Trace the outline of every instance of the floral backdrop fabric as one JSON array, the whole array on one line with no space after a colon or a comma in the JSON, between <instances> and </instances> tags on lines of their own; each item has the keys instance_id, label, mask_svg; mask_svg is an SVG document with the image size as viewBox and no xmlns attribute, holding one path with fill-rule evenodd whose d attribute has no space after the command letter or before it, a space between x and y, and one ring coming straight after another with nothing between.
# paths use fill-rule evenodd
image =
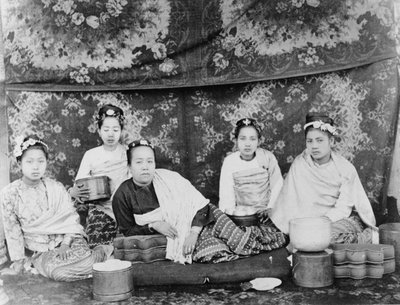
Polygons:
<instances>
[{"instance_id":1,"label":"floral backdrop fabric","mask_svg":"<svg viewBox=\"0 0 400 305\"><path fill-rule=\"evenodd\" d=\"M150 88L159 88L238 83L281 78L332 71L363 65L395 56L395 26L392 0L207 0L201 1L163 0L3 0L2 13L6 76L7 84L16 88L40 90L106 90Z\"/></svg>"},{"instance_id":2,"label":"floral backdrop fabric","mask_svg":"<svg viewBox=\"0 0 400 305\"><path fill-rule=\"evenodd\" d=\"M99 107L107 103L115 104L125 110L126 122L123 138L124 143L143 137L150 139L156 146L158 166L175 170L185 176L207 197L218 203L219 174L224 156L234 149L232 133L237 120L244 117L254 117L262 127L263 147L272 151L277 158L283 173L287 172L293 160L305 147L303 127L307 111L325 111L333 117L338 126L339 136L334 148L355 165L365 189L377 215L381 212L382 195L388 181L398 113L398 82L396 60L385 60L370 65L348 70L281 80L273 80L247 84L159 90L150 90L115 92L49 92L7 91L10 153L11 157L15 138L20 135L35 133L46 140L51 150L48 173L68 186L72 184L82 157L85 151L100 144L95 125L94 117ZM11 181L20 176L15 158L11 158Z\"/></svg>"}]
</instances>

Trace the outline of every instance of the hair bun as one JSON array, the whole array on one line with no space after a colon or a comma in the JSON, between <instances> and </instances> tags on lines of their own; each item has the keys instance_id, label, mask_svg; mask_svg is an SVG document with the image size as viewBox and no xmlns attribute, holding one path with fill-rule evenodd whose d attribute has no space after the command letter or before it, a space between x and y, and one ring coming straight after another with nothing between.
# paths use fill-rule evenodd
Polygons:
<instances>
[{"instance_id":1,"label":"hair bun","mask_svg":"<svg viewBox=\"0 0 400 305\"><path fill-rule=\"evenodd\" d=\"M106 104L100 108L97 115L95 117L95 121L96 119L99 128L101 128L102 123L106 117L112 117L117 118L122 129L124 124L125 119L124 114L122 109L114 105L110 104Z\"/></svg>"},{"instance_id":2,"label":"hair bun","mask_svg":"<svg viewBox=\"0 0 400 305\"><path fill-rule=\"evenodd\" d=\"M333 126L334 122L333 119L324 113L315 112L311 112L306 115L306 124L309 123L317 121L322 121L323 123L327 123Z\"/></svg>"},{"instance_id":3,"label":"hair bun","mask_svg":"<svg viewBox=\"0 0 400 305\"><path fill-rule=\"evenodd\" d=\"M143 139L132 141L132 142L128 144L128 148L132 148L141 146L145 146L149 147L154 150L154 146L149 140L145 139L141 138Z\"/></svg>"},{"instance_id":4,"label":"hair bun","mask_svg":"<svg viewBox=\"0 0 400 305\"><path fill-rule=\"evenodd\" d=\"M249 118L242 118L236 122L236 126L233 134L235 138L238 138L239 133L241 129L241 128L248 127L253 127L256 131L258 135L259 139L261 136L261 128L255 119Z\"/></svg>"}]
</instances>

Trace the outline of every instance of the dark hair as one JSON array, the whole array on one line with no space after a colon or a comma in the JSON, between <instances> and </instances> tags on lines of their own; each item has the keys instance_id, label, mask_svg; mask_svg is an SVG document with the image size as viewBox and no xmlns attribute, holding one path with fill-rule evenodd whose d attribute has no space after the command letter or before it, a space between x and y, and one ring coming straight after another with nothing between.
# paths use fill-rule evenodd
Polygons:
<instances>
[{"instance_id":1,"label":"dark hair","mask_svg":"<svg viewBox=\"0 0 400 305\"><path fill-rule=\"evenodd\" d=\"M118 107L111 104L106 104L99 109L98 114L96 117L97 124L99 129L100 129L102 125L105 118L108 117L113 117L117 118L120 125L121 129L123 129L125 117L122 109Z\"/></svg>"},{"instance_id":2,"label":"dark hair","mask_svg":"<svg viewBox=\"0 0 400 305\"><path fill-rule=\"evenodd\" d=\"M148 140L144 139L140 139L132 142L128 144L127 155L128 166L129 165L131 165L132 153L135 148L142 146L148 147L152 149L154 154L154 160L156 157L156 155L154 147Z\"/></svg>"},{"instance_id":3,"label":"dark hair","mask_svg":"<svg viewBox=\"0 0 400 305\"><path fill-rule=\"evenodd\" d=\"M29 135L23 139L23 141L17 149L19 149L19 153L21 153L16 156L16 161L21 161L26 151L34 149L42 150L45 155L46 161L48 158L48 146L36 135Z\"/></svg>"},{"instance_id":4,"label":"dark hair","mask_svg":"<svg viewBox=\"0 0 400 305\"><path fill-rule=\"evenodd\" d=\"M306 120L305 125L309 123L320 121L327 124L332 125L330 126L334 127L334 120L324 113L315 112L311 112L306 115ZM307 136L309 130L313 128L315 128L311 125L305 128L305 136ZM320 131L325 131L328 135L330 138L333 134L327 130L322 130Z\"/></svg>"},{"instance_id":5,"label":"dark hair","mask_svg":"<svg viewBox=\"0 0 400 305\"><path fill-rule=\"evenodd\" d=\"M256 131L260 140L261 136L261 129L257 122L254 119L250 118L244 118L238 121L237 120L236 126L234 131L234 135L235 139L237 139L241 129L245 127L253 127Z\"/></svg>"}]
</instances>

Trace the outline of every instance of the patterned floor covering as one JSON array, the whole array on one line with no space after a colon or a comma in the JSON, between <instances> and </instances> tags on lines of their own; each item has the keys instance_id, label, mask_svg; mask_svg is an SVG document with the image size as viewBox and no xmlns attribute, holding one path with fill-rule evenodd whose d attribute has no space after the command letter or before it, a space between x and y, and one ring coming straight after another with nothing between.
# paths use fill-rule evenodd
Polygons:
<instances>
[{"instance_id":1,"label":"patterned floor covering","mask_svg":"<svg viewBox=\"0 0 400 305\"><path fill-rule=\"evenodd\" d=\"M345 304L400 304L400 272L385 275L382 279L366 279L362 280L336 279L333 285L325 288L305 288L296 286L291 278L283 279L283 283L278 287L269 291L256 291L252 289L247 289L246 283L192 286L160 286L136 287L133 296L128 300L111 304L136 305L159 304L197 304L201 305L214 304ZM37 275L21 275L19 276L2 276L3 286L1 287L9 299L7 305L22 304L27 305L31 304L52 305L65 304L92 305L110 304L93 300L92 293L92 279L69 283L54 282ZM3 304L1 297L5 295L0 293L0 304Z\"/></svg>"}]
</instances>

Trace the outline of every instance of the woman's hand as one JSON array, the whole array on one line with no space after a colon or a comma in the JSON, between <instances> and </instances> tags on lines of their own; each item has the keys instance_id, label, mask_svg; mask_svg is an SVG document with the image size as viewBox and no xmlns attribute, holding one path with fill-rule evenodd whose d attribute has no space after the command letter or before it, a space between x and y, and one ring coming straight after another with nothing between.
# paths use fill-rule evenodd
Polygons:
<instances>
[{"instance_id":1,"label":"woman's hand","mask_svg":"<svg viewBox=\"0 0 400 305\"><path fill-rule=\"evenodd\" d=\"M82 184L74 184L74 186L69 189L69 193L71 196L73 198L78 202L82 204L83 203L88 200L90 194L90 190Z\"/></svg>"},{"instance_id":2,"label":"woman's hand","mask_svg":"<svg viewBox=\"0 0 400 305\"><path fill-rule=\"evenodd\" d=\"M61 244L59 248L57 249L58 253L58 256L63 260L65 260L71 257L72 256L72 252L70 247L69 246L65 244Z\"/></svg>"},{"instance_id":3,"label":"woman's hand","mask_svg":"<svg viewBox=\"0 0 400 305\"><path fill-rule=\"evenodd\" d=\"M199 235L197 232L191 231L190 232L190 233L186 238L184 242L183 249L183 254L186 255L192 254L195 248L196 243Z\"/></svg>"},{"instance_id":4,"label":"woman's hand","mask_svg":"<svg viewBox=\"0 0 400 305\"><path fill-rule=\"evenodd\" d=\"M169 224L166 222L162 221L158 221L151 224L151 226L152 228L161 234L162 234L170 238L175 239L178 235L177 230Z\"/></svg>"},{"instance_id":5,"label":"woman's hand","mask_svg":"<svg viewBox=\"0 0 400 305\"><path fill-rule=\"evenodd\" d=\"M271 208L265 208L267 209L258 210L257 213L256 212L259 222L259 223L263 224L264 223L269 219L269 215L271 211Z\"/></svg>"}]
</instances>

